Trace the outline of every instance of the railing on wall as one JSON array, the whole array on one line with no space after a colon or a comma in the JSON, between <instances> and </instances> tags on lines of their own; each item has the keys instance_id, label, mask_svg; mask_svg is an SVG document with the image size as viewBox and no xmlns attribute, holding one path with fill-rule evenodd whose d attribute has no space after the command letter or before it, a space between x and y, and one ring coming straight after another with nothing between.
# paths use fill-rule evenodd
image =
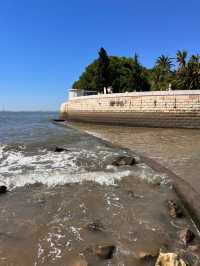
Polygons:
<instances>
[{"instance_id":1,"label":"railing on wall","mask_svg":"<svg viewBox=\"0 0 200 266\"><path fill-rule=\"evenodd\" d=\"M69 99L70 101L73 100L81 99L100 98L106 98L121 97L125 97L129 96L133 97L144 96L167 96L189 95L199 95L200 97L200 90L176 90L172 91L161 91L135 92L116 93L108 94L104 94L86 95L78 95Z\"/></svg>"}]
</instances>

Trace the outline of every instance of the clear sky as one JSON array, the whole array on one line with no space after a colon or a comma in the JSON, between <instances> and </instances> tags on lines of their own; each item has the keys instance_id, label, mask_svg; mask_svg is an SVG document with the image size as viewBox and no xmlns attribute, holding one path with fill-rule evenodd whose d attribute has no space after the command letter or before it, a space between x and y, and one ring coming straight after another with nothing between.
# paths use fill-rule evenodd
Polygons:
<instances>
[{"instance_id":1,"label":"clear sky","mask_svg":"<svg viewBox=\"0 0 200 266\"><path fill-rule=\"evenodd\" d=\"M0 0L0 110L4 107L10 110L58 110L61 102L65 101L67 96L67 90L78 77L84 69L97 55L98 50L102 45L110 55L117 55L132 56L136 51L140 56L140 61L148 67L152 66L156 58L162 54L174 56L177 49L186 49L191 53L200 52L200 0L71 0Z\"/></svg>"}]
</instances>

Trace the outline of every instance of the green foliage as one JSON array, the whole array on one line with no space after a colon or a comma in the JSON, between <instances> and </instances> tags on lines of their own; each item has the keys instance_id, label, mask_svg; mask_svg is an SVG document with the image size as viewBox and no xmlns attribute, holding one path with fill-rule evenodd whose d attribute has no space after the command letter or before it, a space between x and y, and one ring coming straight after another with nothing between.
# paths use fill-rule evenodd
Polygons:
<instances>
[{"instance_id":1,"label":"green foliage","mask_svg":"<svg viewBox=\"0 0 200 266\"><path fill-rule=\"evenodd\" d=\"M167 56L161 55L156 61L156 63L154 67L151 72L150 78L151 82L151 86L152 90L164 90L168 89L169 83L171 83L173 76L172 68L173 66L172 59Z\"/></svg>"},{"instance_id":2,"label":"green foliage","mask_svg":"<svg viewBox=\"0 0 200 266\"><path fill-rule=\"evenodd\" d=\"M109 66L110 60L108 55L107 54L106 50L103 48L101 48L99 52L99 57L97 67L96 84L100 91L104 91L103 90L105 86L107 88L109 85Z\"/></svg>"},{"instance_id":3,"label":"green foliage","mask_svg":"<svg viewBox=\"0 0 200 266\"><path fill-rule=\"evenodd\" d=\"M137 54L132 58L121 57L111 56L108 57L106 52L102 47L99 53L99 58L89 65L80 77L78 81L73 84L73 88L80 89L84 89L102 92L104 87L109 87L110 85L113 89L113 92L137 91L150 90L150 84L146 75L145 74L145 69L139 62Z\"/></svg>"},{"instance_id":4,"label":"green foliage","mask_svg":"<svg viewBox=\"0 0 200 266\"><path fill-rule=\"evenodd\" d=\"M177 70L182 70L186 65L187 51L185 50L182 51L178 50L176 54L176 59L179 65L179 69Z\"/></svg>"},{"instance_id":5,"label":"green foliage","mask_svg":"<svg viewBox=\"0 0 200 266\"><path fill-rule=\"evenodd\" d=\"M156 67L161 69L164 73L168 73L170 72L173 65L172 60L172 59L167 56L161 55L156 61Z\"/></svg>"},{"instance_id":6,"label":"green foliage","mask_svg":"<svg viewBox=\"0 0 200 266\"><path fill-rule=\"evenodd\" d=\"M173 80L173 84L176 89L185 90L190 89L188 90L193 90L200 89L200 67L199 56L192 55L190 59L186 65L181 70L177 71L176 76L177 77Z\"/></svg>"},{"instance_id":7,"label":"green foliage","mask_svg":"<svg viewBox=\"0 0 200 266\"><path fill-rule=\"evenodd\" d=\"M86 67L85 71L83 73L80 77L78 81L74 82L73 87L79 90L83 89L87 90L98 91L97 83L96 80L98 68L98 60L95 60L93 63Z\"/></svg>"},{"instance_id":8,"label":"green foliage","mask_svg":"<svg viewBox=\"0 0 200 266\"><path fill-rule=\"evenodd\" d=\"M104 87L113 87L113 93L138 91L159 90L167 90L170 82L173 89L200 89L200 68L199 55L192 55L187 63L187 51L177 51L176 58L175 58L178 65L176 69L172 58L162 55L157 59L154 68L148 69L141 65L137 54L134 55L133 58L109 56L104 48L101 48L99 52L99 58L95 60L88 66L80 77L78 81L74 82L73 88L89 90L100 92L102 92Z\"/></svg>"}]
</instances>

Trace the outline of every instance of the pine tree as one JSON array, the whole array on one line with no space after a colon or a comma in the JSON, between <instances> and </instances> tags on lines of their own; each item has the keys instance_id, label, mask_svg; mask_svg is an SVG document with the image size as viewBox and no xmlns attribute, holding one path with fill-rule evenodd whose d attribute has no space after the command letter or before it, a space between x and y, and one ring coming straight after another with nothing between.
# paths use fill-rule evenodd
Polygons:
<instances>
[{"instance_id":1,"label":"pine tree","mask_svg":"<svg viewBox=\"0 0 200 266\"><path fill-rule=\"evenodd\" d=\"M108 55L105 49L103 48L101 48L99 52L98 64L97 73L97 85L98 89L100 92L103 91L104 87L106 87L106 89L109 85L109 66L110 60Z\"/></svg>"}]
</instances>

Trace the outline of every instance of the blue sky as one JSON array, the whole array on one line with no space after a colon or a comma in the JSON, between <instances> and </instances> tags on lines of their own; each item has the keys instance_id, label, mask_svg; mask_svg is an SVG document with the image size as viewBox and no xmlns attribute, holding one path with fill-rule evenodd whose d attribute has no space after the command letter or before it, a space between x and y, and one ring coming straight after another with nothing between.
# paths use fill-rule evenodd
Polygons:
<instances>
[{"instance_id":1,"label":"blue sky","mask_svg":"<svg viewBox=\"0 0 200 266\"><path fill-rule=\"evenodd\" d=\"M65 101L67 94L67 90L78 77L84 69L97 55L98 49L102 46L112 55L132 56L136 51L140 56L140 61L148 67L152 67L157 56L163 54L174 56L177 49L186 49L191 53L200 52L200 0L194 0L122 0L1 0L0 5L0 110L4 107L10 110L58 110L61 102Z\"/></svg>"}]
</instances>

